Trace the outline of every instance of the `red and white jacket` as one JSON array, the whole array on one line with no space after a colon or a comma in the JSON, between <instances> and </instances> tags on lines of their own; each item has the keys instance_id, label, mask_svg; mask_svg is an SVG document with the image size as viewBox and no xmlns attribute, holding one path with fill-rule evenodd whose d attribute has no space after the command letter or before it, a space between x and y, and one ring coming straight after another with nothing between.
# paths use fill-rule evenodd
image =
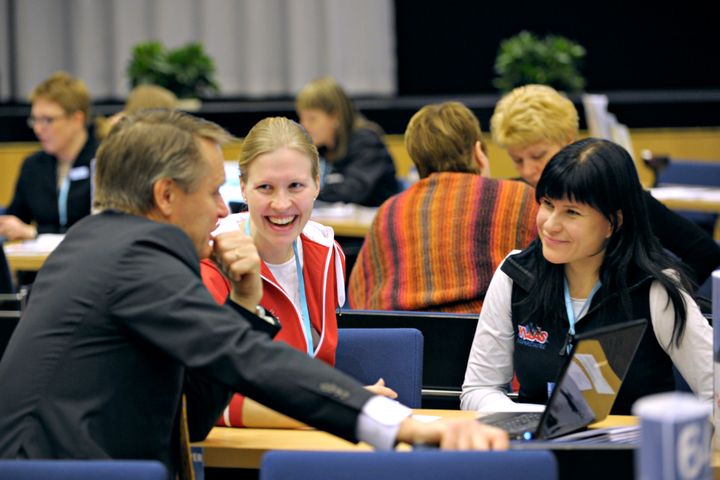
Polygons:
<instances>
[{"instance_id":1,"label":"red and white jacket","mask_svg":"<svg viewBox=\"0 0 720 480\"><path fill-rule=\"evenodd\" d=\"M338 337L336 315L336 309L345 303L345 255L335 240L333 229L310 220L304 228L300 236L302 248L302 267L306 293L308 310L313 327L320 334L315 357L334 366ZM274 340L284 342L301 351L307 351L306 341L300 311L292 302L289 296L273 276L265 262L261 262L261 274L263 285L263 295L260 304L277 318L282 326ZM230 283L211 260L206 259L201 261L201 272L203 281L217 302L224 304L230 292ZM218 423L222 426L243 426L242 418L243 396L236 393ZM228 231L248 220L248 213L233 214L223 219L216 231Z\"/></svg>"}]
</instances>

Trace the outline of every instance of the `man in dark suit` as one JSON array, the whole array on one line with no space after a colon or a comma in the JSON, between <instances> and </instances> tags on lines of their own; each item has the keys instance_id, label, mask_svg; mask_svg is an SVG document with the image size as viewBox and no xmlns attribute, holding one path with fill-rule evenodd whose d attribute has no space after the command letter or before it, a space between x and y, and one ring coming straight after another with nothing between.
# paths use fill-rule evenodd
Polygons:
<instances>
[{"instance_id":1,"label":"man in dark suit","mask_svg":"<svg viewBox=\"0 0 720 480\"><path fill-rule=\"evenodd\" d=\"M372 395L355 381L291 348L269 340L263 320L254 315L261 296L259 258L251 239L242 232L223 234L211 241L210 234L219 218L229 213L218 191L224 180L223 158L219 145L232 137L218 126L179 112L152 111L123 120L104 142L97 155L96 206L103 212L86 218L72 228L38 275L30 302L0 366L0 458L135 458L160 459L172 470L178 469L181 396L186 395L190 439L199 440L206 436L235 389L280 412L350 440L365 440L381 448L391 448L396 441L436 442L447 448L505 448L508 438L501 432L473 421L424 424L413 420L408 409L389 399ZM213 253L234 286L226 305L218 306L200 280L198 260Z\"/></svg>"}]
</instances>

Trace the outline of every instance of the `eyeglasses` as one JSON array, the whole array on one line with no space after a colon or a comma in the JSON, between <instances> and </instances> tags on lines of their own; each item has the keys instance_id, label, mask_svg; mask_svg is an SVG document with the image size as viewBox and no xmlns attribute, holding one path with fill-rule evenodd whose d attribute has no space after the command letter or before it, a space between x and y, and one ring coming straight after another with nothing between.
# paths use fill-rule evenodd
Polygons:
<instances>
[{"instance_id":1,"label":"eyeglasses","mask_svg":"<svg viewBox=\"0 0 720 480\"><path fill-rule=\"evenodd\" d=\"M55 116L43 116L35 117L31 116L26 119L28 127L33 128L37 125L43 127L47 127L52 125L57 120L67 116L68 115L59 115Z\"/></svg>"}]
</instances>

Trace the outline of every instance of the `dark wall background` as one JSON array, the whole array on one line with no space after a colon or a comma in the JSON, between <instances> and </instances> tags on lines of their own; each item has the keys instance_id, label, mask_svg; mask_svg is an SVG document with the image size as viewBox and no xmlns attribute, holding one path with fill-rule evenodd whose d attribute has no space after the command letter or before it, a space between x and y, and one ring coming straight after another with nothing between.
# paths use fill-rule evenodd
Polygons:
<instances>
[{"instance_id":1,"label":"dark wall background","mask_svg":"<svg viewBox=\"0 0 720 480\"><path fill-rule=\"evenodd\" d=\"M465 94L495 92L492 82L494 61L501 40L514 35L524 29L539 35L551 33L565 36L578 42L587 49L583 71L587 81L586 91L682 89L720 89L720 41L717 15L710 12L711 2L702 7L699 3L682 1L666 6L661 2L651 3L587 1L565 2L497 0L493 2L433 0L395 0L398 62L399 95Z\"/></svg>"},{"instance_id":2,"label":"dark wall background","mask_svg":"<svg viewBox=\"0 0 720 480\"><path fill-rule=\"evenodd\" d=\"M704 7L697 1L680 1L673 4L594 1L565 2L496 0L492 2L445 0L395 0L398 96L394 98L355 98L357 107L389 133L403 133L410 117L423 105L450 99L461 100L472 109L486 129L499 94L492 84L494 62L500 42L524 29L539 35L551 33L568 37L583 45L587 52L582 71L587 81L586 91L608 94L610 111L631 128L692 127L720 127L720 31L716 15L710 11L710 1ZM243 136L259 120L270 115L296 116L292 99L253 101L229 98L206 101L198 114L219 123L236 135ZM34 141L35 137L24 123L31 107L24 105L0 105L0 141ZM95 105L94 114L109 115L123 108L119 101ZM585 127L579 96L570 96L581 112L581 128Z\"/></svg>"}]
</instances>

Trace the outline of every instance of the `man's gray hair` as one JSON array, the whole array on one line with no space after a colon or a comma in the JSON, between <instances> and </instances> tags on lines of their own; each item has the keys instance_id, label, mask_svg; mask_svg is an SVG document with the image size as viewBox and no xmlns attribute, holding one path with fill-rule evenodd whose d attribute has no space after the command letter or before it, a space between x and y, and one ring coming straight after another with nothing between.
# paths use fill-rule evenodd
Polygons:
<instances>
[{"instance_id":1,"label":"man's gray hair","mask_svg":"<svg viewBox=\"0 0 720 480\"><path fill-rule=\"evenodd\" d=\"M97 151L95 179L96 187L94 206L98 210L113 209L134 214L146 214L154 207L153 184L163 178L172 178L185 192L193 192L206 172L198 142L202 138L221 144L231 141L235 138L219 125L179 111L147 110L123 119L115 126Z\"/></svg>"}]
</instances>

